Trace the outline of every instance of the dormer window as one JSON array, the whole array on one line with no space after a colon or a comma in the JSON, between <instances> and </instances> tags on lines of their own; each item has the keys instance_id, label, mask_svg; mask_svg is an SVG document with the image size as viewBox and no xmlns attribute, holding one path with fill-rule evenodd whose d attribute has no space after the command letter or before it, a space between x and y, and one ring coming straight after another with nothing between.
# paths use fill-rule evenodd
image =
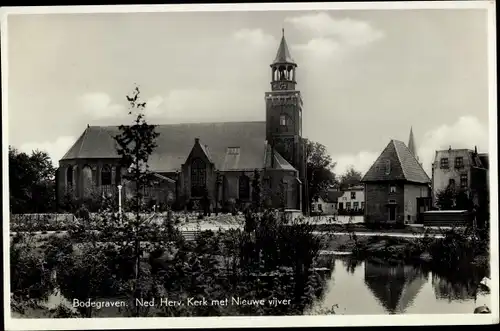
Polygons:
<instances>
[{"instance_id":1,"label":"dormer window","mask_svg":"<svg viewBox=\"0 0 500 331\"><path fill-rule=\"evenodd\" d=\"M239 155L240 153L240 147L228 147L227 150L227 154L232 155Z\"/></svg>"}]
</instances>

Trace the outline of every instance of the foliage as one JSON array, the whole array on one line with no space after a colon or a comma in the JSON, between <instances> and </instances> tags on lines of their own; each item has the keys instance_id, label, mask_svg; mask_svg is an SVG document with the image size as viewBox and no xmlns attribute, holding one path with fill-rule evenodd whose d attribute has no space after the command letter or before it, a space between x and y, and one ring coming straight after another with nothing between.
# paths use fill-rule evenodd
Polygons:
<instances>
[{"instance_id":1,"label":"foliage","mask_svg":"<svg viewBox=\"0 0 500 331\"><path fill-rule=\"evenodd\" d=\"M344 190L356 185L359 185L361 182L362 176L361 172L355 170L353 166L352 166L348 168L348 169L344 174L340 176L340 190Z\"/></svg>"},{"instance_id":2,"label":"foliage","mask_svg":"<svg viewBox=\"0 0 500 331\"><path fill-rule=\"evenodd\" d=\"M55 211L55 175L56 171L49 156L46 152L35 150L29 155L9 146L9 177L10 209L11 213L40 213Z\"/></svg>"},{"instance_id":3,"label":"foliage","mask_svg":"<svg viewBox=\"0 0 500 331\"><path fill-rule=\"evenodd\" d=\"M335 184L336 180L333 170L335 165L327 151L325 145L305 139L307 170L307 178L308 188L309 204L321 194L326 192L331 185Z\"/></svg>"},{"instance_id":4,"label":"foliage","mask_svg":"<svg viewBox=\"0 0 500 331\"><path fill-rule=\"evenodd\" d=\"M471 211L473 207L473 204L467 193L463 190L459 189L459 190L450 185L442 190L437 192L436 197L436 204L440 210L466 210Z\"/></svg>"},{"instance_id":5,"label":"foliage","mask_svg":"<svg viewBox=\"0 0 500 331\"><path fill-rule=\"evenodd\" d=\"M52 282L50 269L48 267L44 254L37 249L35 240L28 235L18 234L12 238L10 246L10 280L11 292L14 299L28 306L35 306L41 301L46 300L54 288L54 283ZM18 307L19 310L23 310L19 304Z\"/></svg>"}]
</instances>

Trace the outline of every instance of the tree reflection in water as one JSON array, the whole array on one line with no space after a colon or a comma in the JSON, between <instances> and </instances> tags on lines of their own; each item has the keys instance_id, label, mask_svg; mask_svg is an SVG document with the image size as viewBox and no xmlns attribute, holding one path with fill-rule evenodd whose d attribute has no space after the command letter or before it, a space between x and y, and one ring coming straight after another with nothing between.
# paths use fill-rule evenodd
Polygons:
<instances>
[{"instance_id":1,"label":"tree reflection in water","mask_svg":"<svg viewBox=\"0 0 500 331\"><path fill-rule=\"evenodd\" d=\"M485 275L486 271L481 268L471 266L468 268L464 268L451 272L448 270L432 270L432 285L437 299L447 299L449 302L454 301L460 301L473 299L476 300L477 295L483 292L489 293L489 291L480 287L479 284L481 280Z\"/></svg>"}]
</instances>

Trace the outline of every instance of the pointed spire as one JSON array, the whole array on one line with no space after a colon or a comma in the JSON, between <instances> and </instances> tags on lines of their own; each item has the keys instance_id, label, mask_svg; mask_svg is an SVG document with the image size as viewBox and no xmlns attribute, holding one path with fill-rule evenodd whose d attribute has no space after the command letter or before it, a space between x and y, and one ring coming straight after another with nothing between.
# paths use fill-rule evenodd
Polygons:
<instances>
[{"instance_id":1,"label":"pointed spire","mask_svg":"<svg viewBox=\"0 0 500 331\"><path fill-rule=\"evenodd\" d=\"M414 138L412 127L411 126L410 133L408 147L411 153L417 158L416 147L415 143Z\"/></svg>"},{"instance_id":2,"label":"pointed spire","mask_svg":"<svg viewBox=\"0 0 500 331\"><path fill-rule=\"evenodd\" d=\"M280 63L290 63L294 64L295 63L291 56L285 37L284 32L284 28L282 28L282 37L277 53L276 57L273 63L273 64Z\"/></svg>"}]
</instances>

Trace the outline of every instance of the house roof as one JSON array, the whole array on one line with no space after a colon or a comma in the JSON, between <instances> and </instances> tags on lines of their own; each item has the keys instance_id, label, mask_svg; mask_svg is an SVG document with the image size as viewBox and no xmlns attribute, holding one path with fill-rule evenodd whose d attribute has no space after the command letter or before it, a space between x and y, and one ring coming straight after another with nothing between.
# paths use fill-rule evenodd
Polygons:
<instances>
[{"instance_id":1,"label":"house roof","mask_svg":"<svg viewBox=\"0 0 500 331\"><path fill-rule=\"evenodd\" d=\"M186 160L193 147L195 138L199 138L200 144L217 168L221 170L233 170L263 168L267 146L265 142L266 122L260 121L258 122L237 122L203 123L158 125L155 130L159 133L157 140L158 146L150 157L149 164L151 171L160 172L173 172L181 169L182 165ZM89 126L85 130L61 160L78 159L120 158L116 150L116 144L113 137L119 133L118 126ZM240 151L237 157L228 155L228 147L239 147ZM283 168L292 167L277 153L274 154Z\"/></svg>"},{"instance_id":2,"label":"house roof","mask_svg":"<svg viewBox=\"0 0 500 331\"><path fill-rule=\"evenodd\" d=\"M362 182L394 181L399 180L417 183L430 183L430 179L423 169L421 165L405 144L403 142L392 139L364 176Z\"/></svg>"},{"instance_id":3,"label":"house roof","mask_svg":"<svg viewBox=\"0 0 500 331\"><path fill-rule=\"evenodd\" d=\"M478 156L481 162L483 167L487 169L489 169L489 155L486 153L480 153L482 154L478 154Z\"/></svg>"}]
</instances>

